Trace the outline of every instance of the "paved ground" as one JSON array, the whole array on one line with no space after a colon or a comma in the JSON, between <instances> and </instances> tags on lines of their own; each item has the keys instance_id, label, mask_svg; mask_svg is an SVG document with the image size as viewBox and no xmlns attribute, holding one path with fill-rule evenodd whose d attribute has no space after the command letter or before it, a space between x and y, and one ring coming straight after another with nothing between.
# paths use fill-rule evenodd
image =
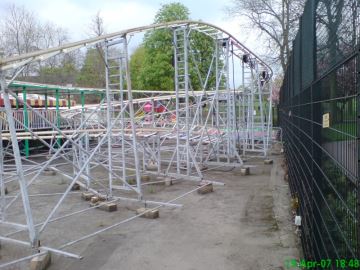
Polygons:
<instances>
[{"instance_id":1,"label":"paved ground","mask_svg":"<svg viewBox=\"0 0 360 270\"><path fill-rule=\"evenodd\" d=\"M78 261L61 257L53 257L53 263L49 270L96 270L124 269L131 270L203 270L221 269L232 270L266 270L285 269L284 260L288 258L299 258L298 246L289 208L289 192L287 184L283 179L280 157L275 157L275 163L271 165L264 165L260 162L249 161L249 164L259 165L251 170L251 176L241 176L239 170L225 171L210 171L206 173L207 179L225 182L226 186L215 186L215 192L205 195L193 193L177 202L185 205L181 208L161 208L159 219L153 220L139 218L76 245L67 250L83 255L83 259ZM134 215L134 210L139 206L129 203L121 203L118 212L108 213L96 209L90 213L72 218L66 222L57 223L47 229L45 244L56 247L80 236ZM146 188L147 196L164 201L169 200L194 188L196 184L189 182L180 182L170 187L158 186ZM78 193L69 198L69 208L84 204ZM9 249L5 246L2 250L3 259L9 256ZM25 268L29 264L23 264L20 268ZM42 207L46 207L46 200ZM56 183L54 188L60 185ZM61 210L66 212L66 208Z\"/></svg>"}]
</instances>

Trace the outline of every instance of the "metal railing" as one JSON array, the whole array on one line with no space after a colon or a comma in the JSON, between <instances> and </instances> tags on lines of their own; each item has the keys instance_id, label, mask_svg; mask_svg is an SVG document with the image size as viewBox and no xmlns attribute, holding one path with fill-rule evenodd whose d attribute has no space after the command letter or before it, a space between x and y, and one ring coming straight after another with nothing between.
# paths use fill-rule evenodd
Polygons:
<instances>
[{"instance_id":1,"label":"metal railing","mask_svg":"<svg viewBox=\"0 0 360 270\"><path fill-rule=\"evenodd\" d=\"M296 211L302 217L301 238L306 259L354 259L360 257L359 226L359 146L359 51L359 19L360 3L355 0L317 0L307 2L300 24L300 29L294 41L292 53L281 91L279 114L280 125L283 129L284 147L292 196L299 202Z\"/></svg>"},{"instance_id":2,"label":"metal railing","mask_svg":"<svg viewBox=\"0 0 360 270\"><path fill-rule=\"evenodd\" d=\"M30 111L31 112L27 112L28 121L28 128L34 130L41 130L52 129L52 126L43 119L38 115ZM39 114L43 116L48 120L53 123L59 122L59 127L64 128L69 126L69 122L60 117L55 109L51 109L39 108L40 109L35 109ZM13 110L13 116L15 120L15 129L18 131L24 131L25 129L23 125L25 120L26 116L23 109L19 109L17 110ZM3 132L9 131L9 128L6 113L1 111L0 112L0 127Z\"/></svg>"}]
</instances>

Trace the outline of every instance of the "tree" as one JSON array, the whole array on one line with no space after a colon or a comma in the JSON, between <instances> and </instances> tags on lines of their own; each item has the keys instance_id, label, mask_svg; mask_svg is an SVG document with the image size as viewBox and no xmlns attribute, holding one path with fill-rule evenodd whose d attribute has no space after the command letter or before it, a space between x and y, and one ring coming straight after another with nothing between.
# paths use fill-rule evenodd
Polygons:
<instances>
[{"instance_id":1,"label":"tree","mask_svg":"<svg viewBox=\"0 0 360 270\"><path fill-rule=\"evenodd\" d=\"M105 87L105 73L104 52L102 47L96 46L95 48L91 48L87 50L84 61L79 73L76 81L78 85L86 87L103 88ZM90 35L93 36L93 35L100 36L105 34L104 21L99 12L97 12L92 18L89 25Z\"/></svg>"},{"instance_id":2,"label":"tree","mask_svg":"<svg viewBox=\"0 0 360 270\"><path fill-rule=\"evenodd\" d=\"M36 20L34 15L23 7L20 7L13 4L7 8L7 16L3 17L1 23L1 31L3 38L3 42L2 46L4 47L6 55L20 54L29 52L37 49L38 42L39 36L39 26Z\"/></svg>"},{"instance_id":3,"label":"tree","mask_svg":"<svg viewBox=\"0 0 360 270\"><path fill-rule=\"evenodd\" d=\"M130 67L130 71L132 84L132 88L135 89L142 89L140 77L139 79L139 72L141 69L144 63L145 54L145 50L144 46L140 45L131 56Z\"/></svg>"},{"instance_id":4,"label":"tree","mask_svg":"<svg viewBox=\"0 0 360 270\"><path fill-rule=\"evenodd\" d=\"M106 34L105 33L104 21L103 18L101 16L101 12L99 11L91 18L91 22L89 26L90 35L96 34L94 35L99 36Z\"/></svg>"},{"instance_id":5,"label":"tree","mask_svg":"<svg viewBox=\"0 0 360 270\"><path fill-rule=\"evenodd\" d=\"M168 22L179 20L185 20L189 19L189 17L190 13L188 8L182 4L178 2L173 2L175 3L163 4L162 6L155 16L155 23L159 23Z\"/></svg>"},{"instance_id":6,"label":"tree","mask_svg":"<svg viewBox=\"0 0 360 270\"><path fill-rule=\"evenodd\" d=\"M32 12L27 10L22 6L16 6L15 4L8 6L6 16L2 17L0 23L0 31L2 35L1 44L4 47L6 55L9 55L27 53L33 51L61 45L68 40L68 35L66 30L51 23L50 22L42 23L38 20L36 18Z\"/></svg>"},{"instance_id":7,"label":"tree","mask_svg":"<svg viewBox=\"0 0 360 270\"><path fill-rule=\"evenodd\" d=\"M59 46L68 41L68 35L66 30L53 24L48 22L42 23L38 20L32 12L27 10L22 6L16 6L15 4L8 6L6 15L0 19L0 24L1 42L0 47L4 48L5 56L17 55L51 47ZM39 74L39 70L43 68L54 67L61 67L65 56L59 55L60 56L53 57L44 62L38 63L34 63L29 67L27 67L21 75L24 79L28 79L30 74L32 81Z\"/></svg>"},{"instance_id":8,"label":"tree","mask_svg":"<svg viewBox=\"0 0 360 270\"><path fill-rule=\"evenodd\" d=\"M130 61L130 66L132 74L132 81L134 88L145 89L170 90L174 88L174 68L173 64L174 60L173 33L171 29L161 29L145 33L143 44L133 54ZM214 49L213 40L209 37L195 31L192 31L189 38L191 55L189 57L189 74L191 85L193 89L201 89L201 85L198 72L202 78L206 77ZM189 20L189 9L180 3L169 3L162 6L155 16L154 23L160 23L178 20ZM215 80L213 77L211 81Z\"/></svg>"},{"instance_id":9,"label":"tree","mask_svg":"<svg viewBox=\"0 0 360 270\"><path fill-rule=\"evenodd\" d=\"M76 81L78 85L85 87L91 87L104 88L105 84L105 78L104 74L105 70L105 65L103 59L99 55L98 49L93 48L87 50L84 62Z\"/></svg>"},{"instance_id":10,"label":"tree","mask_svg":"<svg viewBox=\"0 0 360 270\"><path fill-rule=\"evenodd\" d=\"M76 66L74 56L72 55L66 55L62 58L62 62L58 65L54 66L47 65L49 66L43 66L39 68L38 81L44 83L65 85L70 84L75 85L76 81L78 70Z\"/></svg>"},{"instance_id":11,"label":"tree","mask_svg":"<svg viewBox=\"0 0 360 270\"><path fill-rule=\"evenodd\" d=\"M172 31L168 28L149 32L146 32L143 43L135 52L131 58L130 65L132 73L133 86L140 89L149 89L166 90L173 89L174 85L173 77L174 75L173 60ZM177 20L184 20L189 19L189 11L185 6L180 3L163 4L162 6L155 16L154 23L159 23Z\"/></svg>"},{"instance_id":12,"label":"tree","mask_svg":"<svg viewBox=\"0 0 360 270\"><path fill-rule=\"evenodd\" d=\"M231 6L227 7L228 13L232 16L237 16L245 19L243 26L246 27L250 24L252 29L257 29L264 39L263 43L268 47L267 58L272 62L280 65L283 73L285 72L290 54L291 50L291 44L297 32L300 17L304 8L305 0L233 0Z\"/></svg>"}]
</instances>

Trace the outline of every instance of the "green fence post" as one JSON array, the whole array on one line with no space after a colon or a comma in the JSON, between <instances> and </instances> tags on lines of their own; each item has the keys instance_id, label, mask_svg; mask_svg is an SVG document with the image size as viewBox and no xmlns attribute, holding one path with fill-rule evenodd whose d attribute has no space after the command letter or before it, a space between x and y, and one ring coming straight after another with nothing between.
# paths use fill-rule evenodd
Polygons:
<instances>
[{"instance_id":1,"label":"green fence post","mask_svg":"<svg viewBox=\"0 0 360 270\"><path fill-rule=\"evenodd\" d=\"M71 99L70 90L68 93L68 109L72 108L71 107Z\"/></svg>"},{"instance_id":2,"label":"green fence post","mask_svg":"<svg viewBox=\"0 0 360 270\"><path fill-rule=\"evenodd\" d=\"M45 90L44 99L45 106L44 106L47 111L48 108L48 97L47 90Z\"/></svg>"},{"instance_id":3,"label":"green fence post","mask_svg":"<svg viewBox=\"0 0 360 270\"><path fill-rule=\"evenodd\" d=\"M82 91L80 92L81 96L81 101L82 109L82 113L84 113L85 99L84 91Z\"/></svg>"},{"instance_id":4,"label":"green fence post","mask_svg":"<svg viewBox=\"0 0 360 270\"><path fill-rule=\"evenodd\" d=\"M17 98L15 102L16 102L16 109L19 109L19 102ZM19 94L19 91L18 90L16 90L16 92L15 92L17 97L19 97L18 93ZM16 88L17 89L17 88Z\"/></svg>"},{"instance_id":5,"label":"green fence post","mask_svg":"<svg viewBox=\"0 0 360 270\"><path fill-rule=\"evenodd\" d=\"M29 123L27 107L25 104L27 104L27 93L26 88L27 87L23 86L23 90L22 92L23 96L23 100L24 104L23 107L24 125L26 133L28 131ZM28 157L29 157L29 140L27 139L25 139L25 156Z\"/></svg>"}]
</instances>

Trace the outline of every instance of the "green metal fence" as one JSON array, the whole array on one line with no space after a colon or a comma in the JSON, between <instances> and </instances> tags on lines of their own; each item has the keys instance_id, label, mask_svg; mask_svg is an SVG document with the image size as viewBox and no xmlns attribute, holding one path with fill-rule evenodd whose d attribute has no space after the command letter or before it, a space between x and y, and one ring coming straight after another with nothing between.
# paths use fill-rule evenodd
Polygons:
<instances>
[{"instance_id":1,"label":"green metal fence","mask_svg":"<svg viewBox=\"0 0 360 270\"><path fill-rule=\"evenodd\" d=\"M279 120L284 134L285 152L289 172L289 181L292 195L299 200L298 213L302 218L301 239L305 257L309 259L360 259L360 238L359 219L360 215L359 165L360 154L359 147L360 124L359 87L359 21L360 1L356 0L308 0L300 22L300 29L294 41L291 55L281 91L279 111ZM339 269L334 263L333 268Z\"/></svg>"}]
</instances>

